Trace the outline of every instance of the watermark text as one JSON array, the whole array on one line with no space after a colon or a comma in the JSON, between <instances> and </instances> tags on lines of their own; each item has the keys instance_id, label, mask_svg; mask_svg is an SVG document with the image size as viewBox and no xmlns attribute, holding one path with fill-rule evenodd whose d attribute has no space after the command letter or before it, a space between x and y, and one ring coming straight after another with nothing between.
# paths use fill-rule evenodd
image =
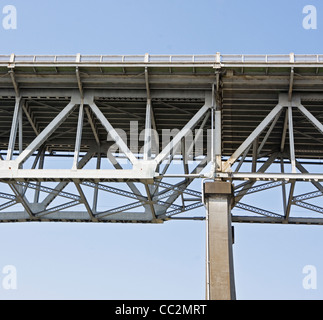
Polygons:
<instances>
[{"instance_id":1,"label":"watermark text","mask_svg":"<svg viewBox=\"0 0 323 320\"><path fill-rule=\"evenodd\" d=\"M316 30L317 28L317 11L315 6L311 5L305 5L303 9L303 14L307 14L306 15L303 19L303 20L302 24L304 29L308 30L313 29L311 30Z\"/></svg>"},{"instance_id":2,"label":"watermark text","mask_svg":"<svg viewBox=\"0 0 323 320\"><path fill-rule=\"evenodd\" d=\"M11 5L7 5L3 7L2 12L3 16L2 21L2 25L3 29L8 30L16 30L17 28L17 11L15 6Z\"/></svg>"}]
</instances>

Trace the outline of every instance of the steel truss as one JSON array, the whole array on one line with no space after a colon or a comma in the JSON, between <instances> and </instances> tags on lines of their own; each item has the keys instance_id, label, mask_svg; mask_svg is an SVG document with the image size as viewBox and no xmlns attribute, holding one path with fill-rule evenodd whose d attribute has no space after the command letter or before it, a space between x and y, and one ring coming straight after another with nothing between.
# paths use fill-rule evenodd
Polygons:
<instances>
[{"instance_id":1,"label":"steel truss","mask_svg":"<svg viewBox=\"0 0 323 320\"><path fill-rule=\"evenodd\" d=\"M322 212L323 176L320 151L314 149L312 158L307 155L311 151L300 149L300 138L322 145L323 136L322 112L313 111L306 105L308 101L323 101L317 89L299 92L295 88L294 67L307 68L307 61L300 61L291 56L284 62L262 61L260 65L247 59L235 62L215 54L214 61L202 60L195 55L190 63L173 59L164 63L156 62L153 56L146 55L141 63L96 61L92 64L77 55L75 62L49 61L37 58L26 63L11 55L9 63L0 62L0 87L2 127L0 133L1 158L0 163L0 222L41 221L101 222L137 222L160 223L172 219L203 219L187 212L204 206L200 183L211 180L231 181L234 186L232 222L257 222L323 224ZM246 68L261 67L272 85L267 69L273 67L290 68L286 89L276 95L276 104L270 100L260 115L250 110L253 122L235 136L232 110L228 121L226 94L236 84L239 92L244 90L233 74L246 74ZM136 122L139 129L145 129L137 142L121 135L119 124L128 135L132 129L123 123ZM175 122L172 139L164 144L162 135L168 124L160 121L164 117L170 123ZM257 207L255 194L260 192L266 200L266 194L280 206L262 201L269 209ZM259 91L257 77L251 81L251 93L248 103L253 100L252 93ZM70 166L64 169L52 160L65 159ZM322 61L318 55L310 67L320 69ZM149 73L154 68L167 69L167 77L162 73ZM102 90L100 81L110 81L112 85ZM212 71L198 73L198 68L210 67ZM106 68L118 69L119 74L105 72ZM244 98L242 93L238 100L243 111ZM191 74L182 74L183 68L191 68ZM228 138L227 128L229 120L232 138ZM61 89L69 80L73 84ZM91 73L94 67L93 79L85 73ZM311 160L313 165L305 164L304 160ZM57 87L49 85L47 81L53 81ZM40 82L40 89L32 89ZM32 73L31 80L24 79ZM227 80L232 82L227 90ZM44 70L49 67L56 72ZM241 119L241 129L245 125Z\"/></svg>"}]
</instances>

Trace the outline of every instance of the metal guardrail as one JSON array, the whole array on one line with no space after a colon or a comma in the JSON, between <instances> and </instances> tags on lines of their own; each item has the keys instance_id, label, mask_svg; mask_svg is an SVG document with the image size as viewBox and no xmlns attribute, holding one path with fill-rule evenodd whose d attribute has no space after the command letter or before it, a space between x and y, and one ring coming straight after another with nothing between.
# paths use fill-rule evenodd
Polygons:
<instances>
[{"instance_id":1,"label":"metal guardrail","mask_svg":"<svg viewBox=\"0 0 323 320\"><path fill-rule=\"evenodd\" d=\"M253 54L223 54L217 53L212 55L151 55L147 54L141 55L83 55L79 54L73 55L17 55L13 54L9 55L0 55L0 65L7 64L69 64L73 63L86 64L213 64L233 65L236 64L298 64L319 64L323 63L323 54L274 54L259 55Z\"/></svg>"}]
</instances>

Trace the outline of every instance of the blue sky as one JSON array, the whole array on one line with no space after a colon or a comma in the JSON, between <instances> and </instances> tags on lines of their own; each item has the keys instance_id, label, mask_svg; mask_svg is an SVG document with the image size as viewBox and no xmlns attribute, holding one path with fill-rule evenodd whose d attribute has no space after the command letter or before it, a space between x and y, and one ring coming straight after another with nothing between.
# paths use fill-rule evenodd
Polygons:
<instances>
[{"instance_id":1,"label":"blue sky","mask_svg":"<svg viewBox=\"0 0 323 320\"><path fill-rule=\"evenodd\" d=\"M216 52L227 53L323 53L323 5L321 1L289 1L225 0L211 1L171 0L80 1L0 0L0 8L10 3L17 8L17 30L5 30L0 26L1 54L74 54L78 53L109 54L212 54ZM69 224L0 224L0 281L4 276L1 272L3 266L11 264L17 267L17 290L7 291L0 286L0 299L204 299L205 287L205 222L171 222L161 225ZM305 226L235 225L234 256L237 293L238 299L323 299L323 259L321 246L323 235L321 227ZM302 270L305 265L313 265L317 268L318 282L316 290L305 290L302 286L303 275ZM303 7L310 4L317 7L317 30L306 30L302 27Z\"/></svg>"},{"instance_id":2,"label":"blue sky","mask_svg":"<svg viewBox=\"0 0 323 320\"><path fill-rule=\"evenodd\" d=\"M322 4L318 1L272 1L268 2L249 0L244 1L222 0L215 1L209 0L194 1L172 0L157 1L145 0L106 1L94 0L90 2L80 1L45 1L37 0L8 2L1 0L1 5L12 4L16 6L18 13L18 28L14 31L0 31L2 42L2 48L17 53L93 53L97 54L112 53L128 54L139 53L211 53L219 51L225 53L288 53L292 51L296 53L310 53L317 52L320 35L320 18L322 14ZM305 30L302 26L303 15L302 8L309 4L315 5L318 12L318 30Z\"/></svg>"}]
</instances>

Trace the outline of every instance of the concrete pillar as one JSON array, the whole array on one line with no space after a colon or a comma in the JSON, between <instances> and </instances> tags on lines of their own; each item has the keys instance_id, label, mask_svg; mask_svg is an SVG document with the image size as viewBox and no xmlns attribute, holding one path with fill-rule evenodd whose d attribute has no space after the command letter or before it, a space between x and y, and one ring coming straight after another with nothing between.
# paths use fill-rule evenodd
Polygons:
<instances>
[{"instance_id":1,"label":"concrete pillar","mask_svg":"<svg viewBox=\"0 0 323 320\"><path fill-rule=\"evenodd\" d=\"M232 187L231 183L225 182L206 182L204 185L204 194L207 211L207 274L206 296L207 300L236 300L235 291L232 246L233 242L233 238L231 222L231 213Z\"/></svg>"}]
</instances>

